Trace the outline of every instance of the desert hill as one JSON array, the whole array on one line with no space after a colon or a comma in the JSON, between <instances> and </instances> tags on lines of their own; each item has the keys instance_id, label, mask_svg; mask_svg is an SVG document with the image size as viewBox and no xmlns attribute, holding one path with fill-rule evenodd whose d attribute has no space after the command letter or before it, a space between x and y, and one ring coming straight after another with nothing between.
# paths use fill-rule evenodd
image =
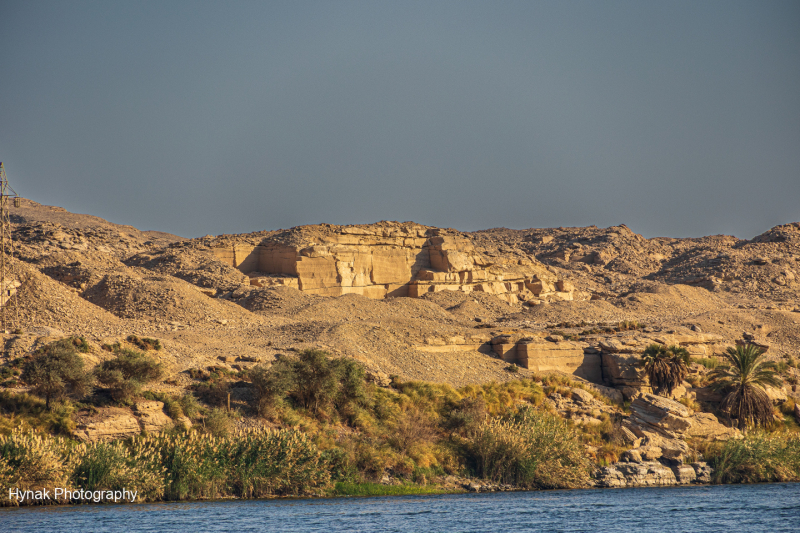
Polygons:
<instances>
[{"instance_id":1,"label":"desert hill","mask_svg":"<svg viewBox=\"0 0 800 533\"><path fill-rule=\"evenodd\" d=\"M799 355L800 327L800 222L776 227L749 241L721 235L696 239L644 238L625 226L512 230L501 228L469 233L410 223L384 222L356 226L314 225L275 231L185 239L162 232L145 232L27 200L11 211L16 247L18 333L4 334L7 361L60 334L83 335L94 344L121 342L130 334L159 338L166 349L159 353L172 373L163 388L185 387L193 380L186 371L211 367L244 368L294 351L316 346L363 362L377 381L385 382L389 375L458 385L517 378L505 368L514 362L525 372L556 370L616 388L645 386L630 357L651 342L678 342L700 357L710 356L745 338L769 348L769 356Z\"/></svg>"}]
</instances>

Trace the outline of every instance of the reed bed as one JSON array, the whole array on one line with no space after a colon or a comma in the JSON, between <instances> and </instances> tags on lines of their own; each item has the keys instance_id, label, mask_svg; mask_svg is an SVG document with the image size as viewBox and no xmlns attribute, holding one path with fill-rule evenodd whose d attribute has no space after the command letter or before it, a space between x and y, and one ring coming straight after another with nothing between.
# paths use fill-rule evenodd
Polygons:
<instances>
[{"instance_id":1,"label":"reed bed","mask_svg":"<svg viewBox=\"0 0 800 533\"><path fill-rule=\"evenodd\" d=\"M21 490L38 490L58 488L113 491L125 489L137 492L137 501L181 500L230 497L253 498L277 495L294 495L311 494L330 485L330 473L326 459L308 436L294 429L240 430L224 438L195 432L151 435L107 443L80 443L31 431L16 430L9 435L0 437L0 482L4 489L15 487ZM0 502L13 505L6 489Z\"/></svg>"}]
</instances>

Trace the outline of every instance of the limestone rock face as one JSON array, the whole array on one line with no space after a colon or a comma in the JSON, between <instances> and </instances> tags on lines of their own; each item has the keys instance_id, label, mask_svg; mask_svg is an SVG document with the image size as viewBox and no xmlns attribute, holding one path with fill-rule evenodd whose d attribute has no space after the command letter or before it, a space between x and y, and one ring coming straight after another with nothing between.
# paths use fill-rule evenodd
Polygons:
<instances>
[{"instance_id":1,"label":"limestone rock face","mask_svg":"<svg viewBox=\"0 0 800 533\"><path fill-rule=\"evenodd\" d=\"M644 394L636 398L631 405L632 416L623 421L623 426L629 429L633 434L642 439L642 447L652 446L660 448L662 457L672 460L680 461L689 451L689 447L683 439L688 435L692 425L692 412L686 407L679 403L672 400L651 394Z\"/></svg>"},{"instance_id":2,"label":"limestone rock face","mask_svg":"<svg viewBox=\"0 0 800 533\"><path fill-rule=\"evenodd\" d=\"M595 383L602 383L602 376L599 355L585 352L586 343L565 341L553 342L522 341L516 345L516 355L519 365L539 372L560 371L578 376Z\"/></svg>"},{"instance_id":3,"label":"limestone rock face","mask_svg":"<svg viewBox=\"0 0 800 533\"><path fill-rule=\"evenodd\" d=\"M143 400L134 404L134 410L139 420L142 429L147 432L158 432L172 425L172 421L163 411L163 403L159 401L151 401Z\"/></svg>"},{"instance_id":4,"label":"limestone rock face","mask_svg":"<svg viewBox=\"0 0 800 533\"><path fill-rule=\"evenodd\" d=\"M692 483L696 481L697 477L695 470L692 466L688 465L677 465L671 467L676 479L677 484L688 484Z\"/></svg>"},{"instance_id":5,"label":"limestone rock face","mask_svg":"<svg viewBox=\"0 0 800 533\"><path fill-rule=\"evenodd\" d=\"M139 435L142 431L151 432L159 432L172 425L172 421L163 411L163 402L144 400L136 403L133 409L114 407L104 407L90 411L80 411L76 417L76 428L74 435L77 439L88 442L107 441Z\"/></svg>"},{"instance_id":6,"label":"limestone rock face","mask_svg":"<svg viewBox=\"0 0 800 533\"><path fill-rule=\"evenodd\" d=\"M695 483L711 483L711 477L713 473L713 469L704 462L696 462L691 464L691 466L695 471Z\"/></svg>"},{"instance_id":7,"label":"limestone rock face","mask_svg":"<svg viewBox=\"0 0 800 533\"><path fill-rule=\"evenodd\" d=\"M483 292L495 295L511 303L527 301L572 300L577 292L569 281L559 279L536 260L496 261L477 251L469 237L453 230L446 230L407 223L383 222L364 226L302 226L268 237L259 242L223 242L212 249L217 258L248 275L251 285L262 287L289 286L311 294L334 296L353 293L375 298L390 296L419 297L426 293L448 290L467 292Z\"/></svg>"},{"instance_id":8,"label":"limestone rock face","mask_svg":"<svg viewBox=\"0 0 800 533\"><path fill-rule=\"evenodd\" d=\"M101 441L108 441L138 435L141 431L138 420L133 415L129 409L110 407L97 409L95 413L78 413L74 435L77 439L90 442Z\"/></svg>"},{"instance_id":9,"label":"limestone rock face","mask_svg":"<svg viewBox=\"0 0 800 533\"><path fill-rule=\"evenodd\" d=\"M699 437L714 440L725 440L736 437L740 435L739 430L722 425L712 413L698 412L692 415L690 419L692 424L687 433L689 437Z\"/></svg>"},{"instance_id":10,"label":"limestone rock face","mask_svg":"<svg viewBox=\"0 0 800 533\"><path fill-rule=\"evenodd\" d=\"M614 337L599 338L592 348L600 352L601 356L603 377L607 384L619 387L630 387L640 391L649 389L649 384L644 370L641 364L641 355L650 344L678 345L687 349L692 356L703 357L725 349L720 344L722 339L719 335L696 333L690 334L643 334L621 335ZM685 390L680 392L685 394Z\"/></svg>"}]
</instances>

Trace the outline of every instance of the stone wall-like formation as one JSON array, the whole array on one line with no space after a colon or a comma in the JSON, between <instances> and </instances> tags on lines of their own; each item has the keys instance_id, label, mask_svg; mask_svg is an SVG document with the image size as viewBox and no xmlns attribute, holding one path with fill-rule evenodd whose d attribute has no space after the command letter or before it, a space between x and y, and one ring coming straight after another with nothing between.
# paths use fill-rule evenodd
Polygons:
<instances>
[{"instance_id":1,"label":"stone wall-like formation","mask_svg":"<svg viewBox=\"0 0 800 533\"><path fill-rule=\"evenodd\" d=\"M533 300L573 300L573 289L569 283L558 279L543 265L534 259L509 261L489 257L475 250L470 239L456 232L409 223L381 223L372 225L335 227L327 225L299 227L264 239L258 243L238 243L214 248L215 256L250 276L252 286L286 285L312 294L332 296L354 293L374 298L393 296L420 297L426 293L447 290L483 292L496 295L510 303Z\"/></svg>"}]
</instances>

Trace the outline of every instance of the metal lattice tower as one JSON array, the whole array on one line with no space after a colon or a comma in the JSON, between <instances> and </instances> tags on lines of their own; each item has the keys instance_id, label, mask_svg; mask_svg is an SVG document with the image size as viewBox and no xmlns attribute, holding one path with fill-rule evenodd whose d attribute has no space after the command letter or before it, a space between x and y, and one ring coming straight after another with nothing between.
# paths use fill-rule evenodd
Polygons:
<instances>
[{"instance_id":1,"label":"metal lattice tower","mask_svg":"<svg viewBox=\"0 0 800 533\"><path fill-rule=\"evenodd\" d=\"M19 282L16 278L12 260L14 252L14 244L12 234L12 230L9 213L9 202L13 201L15 207L19 206L19 195L9 186L3 163L0 161L0 323L0 329L4 332L13 328L16 324L16 292Z\"/></svg>"}]
</instances>

